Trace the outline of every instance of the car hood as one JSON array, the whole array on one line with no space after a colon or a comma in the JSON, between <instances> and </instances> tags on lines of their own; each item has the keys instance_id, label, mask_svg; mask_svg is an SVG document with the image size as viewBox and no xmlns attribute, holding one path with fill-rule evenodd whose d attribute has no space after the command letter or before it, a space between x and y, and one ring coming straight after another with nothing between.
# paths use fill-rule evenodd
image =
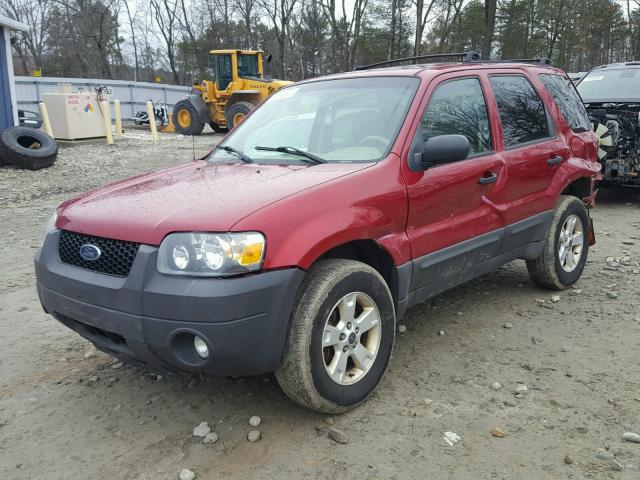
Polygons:
<instances>
[{"instance_id":1,"label":"car hood","mask_svg":"<svg viewBox=\"0 0 640 480\"><path fill-rule=\"evenodd\" d=\"M127 179L99 188L62 204L58 209L57 228L91 235L154 245L158 245L168 233L179 231L212 231L223 232L231 230L234 224L246 216L272 203L317 185L358 171L371 165L370 163L331 163L313 166L289 165L221 164L198 161L153 173Z\"/></svg>"}]
</instances>

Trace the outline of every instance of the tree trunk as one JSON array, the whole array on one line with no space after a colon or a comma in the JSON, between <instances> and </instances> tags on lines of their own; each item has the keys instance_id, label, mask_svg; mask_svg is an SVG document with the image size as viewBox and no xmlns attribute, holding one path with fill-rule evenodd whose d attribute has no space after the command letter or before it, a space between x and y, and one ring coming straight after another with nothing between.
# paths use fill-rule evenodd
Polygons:
<instances>
[{"instance_id":1,"label":"tree trunk","mask_svg":"<svg viewBox=\"0 0 640 480\"><path fill-rule=\"evenodd\" d=\"M137 82L139 75L139 65L137 43L133 19L128 2L124 0L124 3L126 8L129 21L130 25L132 41L134 52L134 81Z\"/></svg>"},{"instance_id":2,"label":"tree trunk","mask_svg":"<svg viewBox=\"0 0 640 480\"><path fill-rule=\"evenodd\" d=\"M392 59L396 57L395 44L396 37L397 15L397 0L391 0L392 4L390 34L390 41L388 55L388 60Z\"/></svg>"},{"instance_id":3,"label":"tree trunk","mask_svg":"<svg viewBox=\"0 0 640 480\"><path fill-rule=\"evenodd\" d=\"M415 31L414 48L413 52L414 56L418 56L421 52L422 36L423 32L422 28L423 22L422 20L423 16L424 0L416 0L416 24Z\"/></svg>"},{"instance_id":4,"label":"tree trunk","mask_svg":"<svg viewBox=\"0 0 640 480\"><path fill-rule=\"evenodd\" d=\"M482 52L482 59L489 59L491 55L491 48L493 40L495 26L496 6L496 0L485 0L484 17L484 34Z\"/></svg>"}]
</instances>

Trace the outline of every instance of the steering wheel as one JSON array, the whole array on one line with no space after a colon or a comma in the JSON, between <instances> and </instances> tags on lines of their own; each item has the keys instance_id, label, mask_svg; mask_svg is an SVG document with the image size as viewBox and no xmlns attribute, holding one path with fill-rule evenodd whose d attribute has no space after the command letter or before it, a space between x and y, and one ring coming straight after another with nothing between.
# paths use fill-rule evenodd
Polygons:
<instances>
[{"instance_id":1,"label":"steering wheel","mask_svg":"<svg viewBox=\"0 0 640 480\"><path fill-rule=\"evenodd\" d=\"M389 143L388 139L380 136L374 135L370 135L365 137L358 142L358 146L368 146L376 149L380 151L385 151L387 148Z\"/></svg>"}]
</instances>

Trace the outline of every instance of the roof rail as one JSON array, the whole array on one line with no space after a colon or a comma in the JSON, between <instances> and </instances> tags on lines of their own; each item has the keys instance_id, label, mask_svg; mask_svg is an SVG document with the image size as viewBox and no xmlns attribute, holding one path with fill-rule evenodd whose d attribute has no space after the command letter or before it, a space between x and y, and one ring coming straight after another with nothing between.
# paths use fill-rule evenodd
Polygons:
<instances>
[{"instance_id":1,"label":"roof rail","mask_svg":"<svg viewBox=\"0 0 640 480\"><path fill-rule=\"evenodd\" d=\"M550 59L546 57L538 57L540 58L520 59L512 59L496 60L492 60L489 62L498 63L533 63L545 65L551 65Z\"/></svg>"},{"instance_id":2,"label":"roof rail","mask_svg":"<svg viewBox=\"0 0 640 480\"><path fill-rule=\"evenodd\" d=\"M356 67L355 70L364 70L386 66L391 66L398 63L411 62L414 64L419 60L441 59L448 58L458 58L465 62L471 62L480 60L480 55L478 52L470 51L468 52L452 53L432 54L408 57L390 60Z\"/></svg>"}]
</instances>

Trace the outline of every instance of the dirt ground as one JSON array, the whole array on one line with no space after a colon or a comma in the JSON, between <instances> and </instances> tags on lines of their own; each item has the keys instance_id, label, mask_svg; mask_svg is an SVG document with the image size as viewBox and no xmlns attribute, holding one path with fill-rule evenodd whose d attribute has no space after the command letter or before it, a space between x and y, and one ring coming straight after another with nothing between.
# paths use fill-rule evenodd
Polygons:
<instances>
[{"instance_id":1,"label":"dirt ground","mask_svg":"<svg viewBox=\"0 0 640 480\"><path fill-rule=\"evenodd\" d=\"M602 192L593 215L598 239L580 283L552 300L553 293L537 289L529 280L523 262L516 262L410 310L403 322L407 332L398 335L389 371L374 396L355 411L331 418L299 408L285 397L271 376L255 378L219 378L159 377L117 363L42 312L36 295L32 260L45 222L57 204L75 194L111 180L190 160L193 143L199 156L221 137L211 134L194 139L167 134L155 145L147 134L135 130L115 146L83 145L62 148L56 166L40 172L0 169L0 329L0 477L4 479L176 479L183 468L194 470L197 479L352 478L377 479L640 479L640 445L622 441L623 431L640 432L640 192ZM220 435L217 443L205 445L191 434L194 427L205 420ZM256 443L246 441L251 415L260 415L262 439ZM331 423L349 437L346 446L336 443L326 435ZM443 439L445 432L456 432L462 440L450 447ZM506 434L500 439L489 432L496 426Z\"/></svg>"}]
</instances>

